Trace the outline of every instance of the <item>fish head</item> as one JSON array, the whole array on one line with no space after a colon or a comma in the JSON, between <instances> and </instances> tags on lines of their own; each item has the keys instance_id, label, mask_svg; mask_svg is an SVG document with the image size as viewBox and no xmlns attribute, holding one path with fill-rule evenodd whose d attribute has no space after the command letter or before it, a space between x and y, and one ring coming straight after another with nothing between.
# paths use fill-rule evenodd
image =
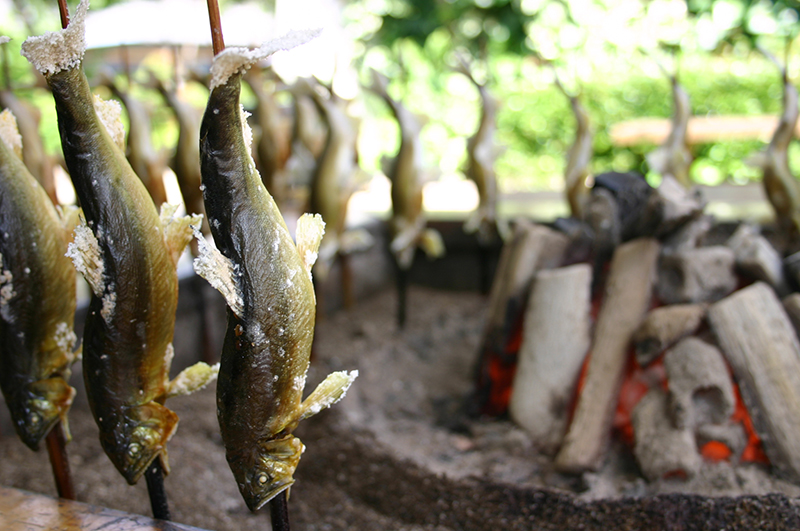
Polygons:
<instances>
[{"instance_id":1,"label":"fish head","mask_svg":"<svg viewBox=\"0 0 800 531\"><path fill-rule=\"evenodd\" d=\"M37 450L39 444L58 420L65 417L75 395L75 390L59 377L55 377L35 382L28 387L24 399L19 402L13 413L13 417L17 433L26 445L33 450Z\"/></svg>"},{"instance_id":2,"label":"fish head","mask_svg":"<svg viewBox=\"0 0 800 531\"><path fill-rule=\"evenodd\" d=\"M101 443L106 453L117 469L131 486L135 484L155 458L165 451L167 442L172 436L177 428L178 418L176 414L161 404L151 402L143 405L125 408L122 413L104 421L99 419Z\"/></svg>"},{"instance_id":3,"label":"fish head","mask_svg":"<svg viewBox=\"0 0 800 531\"><path fill-rule=\"evenodd\" d=\"M245 457L232 456L229 452L228 460L242 495L250 511L257 511L278 494L289 488L294 483L293 474L305 448L301 441L292 435L288 435L280 439L274 439L258 444L256 450L248 453Z\"/></svg>"}]
</instances>

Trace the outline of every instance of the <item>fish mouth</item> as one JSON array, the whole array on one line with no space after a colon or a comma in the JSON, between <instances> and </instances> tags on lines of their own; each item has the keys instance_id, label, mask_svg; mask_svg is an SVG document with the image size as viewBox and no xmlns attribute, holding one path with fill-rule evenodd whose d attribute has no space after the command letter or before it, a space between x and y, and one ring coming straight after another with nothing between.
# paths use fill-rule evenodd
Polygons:
<instances>
[{"instance_id":1,"label":"fish mouth","mask_svg":"<svg viewBox=\"0 0 800 531\"><path fill-rule=\"evenodd\" d=\"M257 511L282 492L290 488L295 481L292 477L288 477L276 482L267 489L263 491L261 487L256 490L247 485L243 486L242 494L249 509L254 512Z\"/></svg>"}]
</instances>

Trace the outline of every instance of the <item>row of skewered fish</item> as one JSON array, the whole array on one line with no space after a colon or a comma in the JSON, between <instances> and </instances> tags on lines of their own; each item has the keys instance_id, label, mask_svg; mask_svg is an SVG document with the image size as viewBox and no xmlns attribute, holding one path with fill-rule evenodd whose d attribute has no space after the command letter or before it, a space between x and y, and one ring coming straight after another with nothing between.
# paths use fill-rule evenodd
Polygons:
<instances>
[{"instance_id":1,"label":"row of skewered fish","mask_svg":"<svg viewBox=\"0 0 800 531\"><path fill-rule=\"evenodd\" d=\"M82 208L59 214L22 161L20 139L11 113L4 110L0 156L0 255L0 385L20 436L33 449L58 420L64 421L75 391L68 385L69 367L79 356L72 326L75 308L75 270L81 272L93 291L81 345L84 383L103 449L126 480L133 485L155 459L168 471L165 446L176 430L179 417L163 404L167 398L200 389L219 375L217 409L227 458L246 503L254 511L289 486L304 447L291 433L299 422L341 399L358 372L335 372L302 401L315 320L315 297L310 275L326 226L319 215L300 218L295 244L274 201L263 185L250 152L249 132L239 100L242 73L258 60L306 41L313 35L296 35L254 51L232 48L218 54L212 67L211 92L197 142L202 194L213 242L200 235L201 215L175 216L175 208L165 204L159 215L144 183L125 156L119 106L93 96L82 67L84 22L89 2L83 0L66 29L24 41L23 54L44 76L55 100L64 159ZM228 305L228 324L220 365L211 367L201 362L169 379L177 295L176 261L195 234L199 243L195 270L223 294Z\"/></svg>"}]
</instances>

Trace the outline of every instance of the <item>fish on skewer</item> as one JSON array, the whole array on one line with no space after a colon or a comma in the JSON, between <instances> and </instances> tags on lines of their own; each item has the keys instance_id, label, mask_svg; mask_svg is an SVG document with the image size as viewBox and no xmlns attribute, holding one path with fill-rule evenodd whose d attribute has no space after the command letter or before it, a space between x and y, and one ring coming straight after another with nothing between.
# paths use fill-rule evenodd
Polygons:
<instances>
[{"instance_id":1,"label":"fish on skewer","mask_svg":"<svg viewBox=\"0 0 800 531\"><path fill-rule=\"evenodd\" d=\"M216 369L201 362L183 371L173 380L169 380L177 295L176 261L200 220L196 217L176 218L174 208L163 208L160 218L151 197L126 160L119 105L94 98L83 70L84 26L89 1L82 0L68 28L24 41L21 52L44 76L54 96L64 157L85 216L75 231L75 240L68 251L77 270L84 275L92 291L83 337L83 373L89 404L100 431L100 443L114 465L130 484L136 483L149 465L158 457L166 471L166 444L177 428L178 416L163 404L167 397L188 393L205 385L216 376Z\"/></svg>"},{"instance_id":2,"label":"fish on skewer","mask_svg":"<svg viewBox=\"0 0 800 531\"><path fill-rule=\"evenodd\" d=\"M256 145L257 162L257 168L267 189L277 204L282 206L286 198L287 186L284 169L291 152L291 145L290 132L286 118L275 100L274 90L266 88L262 69L255 68L248 71L243 77L255 96L256 100L253 117L260 131Z\"/></svg>"},{"instance_id":3,"label":"fish on skewer","mask_svg":"<svg viewBox=\"0 0 800 531\"><path fill-rule=\"evenodd\" d=\"M58 420L67 427L67 414L76 391L68 384L71 365L79 355L74 348L77 339L73 327L76 304L76 275L70 260L65 255L70 235L77 219L77 209L71 208L58 212L42 187L21 161L21 142L12 113L6 109L0 115L0 353L0 385L17 433L27 446L35 450Z\"/></svg>"},{"instance_id":4,"label":"fish on skewer","mask_svg":"<svg viewBox=\"0 0 800 531\"><path fill-rule=\"evenodd\" d=\"M337 255L347 255L370 247L374 240L366 230L358 229L348 230L346 224L349 199L360 185L359 178L362 174L357 162L357 131L352 120L345 111L346 101L338 97L329 89L327 98L307 80L302 80L298 83L304 84L306 94L310 95L328 129L324 148L316 163L312 178L309 201L309 210L320 215L326 220L327 228L321 244L315 273L320 280L325 280Z\"/></svg>"},{"instance_id":5,"label":"fish on skewer","mask_svg":"<svg viewBox=\"0 0 800 531\"><path fill-rule=\"evenodd\" d=\"M159 206L166 202L166 192L163 180L164 163L156 152L151 140L151 123L149 114L144 104L135 97L128 91L122 90L109 74L102 78L102 83L109 88L114 96L121 101L127 112L129 122L129 130L127 136L127 158L136 175L141 179L150 194L155 205Z\"/></svg>"},{"instance_id":6,"label":"fish on skewer","mask_svg":"<svg viewBox=\"0 0 800 531\"><path fill-rule=\"evenodd\" d=\"M314 330L316 300L310 274L325 227L320 217L306 214L297 223L297 245L293 242L279 210L263 184L250 153L250 133L239 101L242 70L275 52L305 42L312 36L300 31L251 51L244 48L228 48L216 55L212 68L211 92L201 128L201 159L205 203L216 248L200 240L201 256L195 260L195 270L224 295L228 306L228 319L217 388L217 412L227 460L247 506L254 511L291 486L304 445L291 433L300 421L339 401L357 375L357 371L332 373L306 399L302 399Z\"/></svg>"},{"instance_id":7,"label":"fish on skewer","mask_svg":"<svg viewBox=\"0 0 800 531\"><path fill-rule=\"evenodd\" d=\"M399 126L401 139L398 153L392 160L387 172L391 185L391 196L393 209L391 221L392 239L390 246L400 269L410 269L417 246L421 247L430 258L441 257L445 251L442 238L437 230L426 228L426 220L423 210L423 196L424 174L422 144L420 138L422 127L420 120L399 101L388 95L388 79L373 69L373 84L371 89L385 101L392 111Z\"/></svg>"},{"instance_id":8,"label":"fish on skewer","mask_svg":"<svg viewBox=\"0 0 800 531\"><path fill-rule=\"evenodd\" d=\"M800 111L798 107L798 91L788 77L787 69L771 54L762 48L762 52L778 67L782 77L783 89L783 110L769 145L761 152L748 158L747 163L763 170L762 182L767 196L775 212L778 224L789 238L791 247L796 247L800 239L800 185L790 169L788 159L788 149L792 140Z\"/></svg>"},{"instance_id":9,"label":"fish on skewer","mask_svg":"<svg viewBox=\"0 0 800 531\"><path fill-rule=\"evenodd\" d=\"M497 210L498 191L494 166L496 158L501 154L502 150L496 143L495 134L497 127L497 115L500 104L499 100L492 95L485 83L478 82L467 64L462 61L457 71L466 76L478 90L481 103L481 114L478 127L475 132L467 141L467 161L466 176L476 184L479 196L479 206L463 227L467 233L477 233L481 242L488 243L498 235L504 236L508 230L505 226L498 223Z\"/></svg>"},{"instance_id":10,"label":"fish on skewer","mask_svg":"<svg viewBox=\"0 0 800 531\"><path fill-rule=\"evenodd\" d=\"M179 185L187 213L194 214L204 214L205 210L202 196L199 148L199 134L202 111L181 97L175 87L169 87L159 78L151 74L151 84L157 89L173 112L178 122L179 134L171 165ZM205 234L209 233L205 216L200 230Z\"/></svg>"},{"instance_id":11,"label":"fish on skewer","mask_svg":"<svg viewBox=\"0 0 800 531\"><path fill-rule=\"evenodd\" d=\"M55 189L55 183L53 171L54 164L52 158L46 153L39 129L39 118L36 109L17 98L11 90L0 90L0 109L9 109L16 118L18 128L23 140L22 153L22 160L30 172L40 183L47 193L54 205L58 204Z\"/></svg>"},{"instance_id":12,"label":"fish on skewer","mask_svg":"<svg viewBox=\"0 0 800 531\"><path fill-rule=\"evenodd\" d=\"M691 187L690 168L693 161L693 157L687 141L688 124L692 114L690 98L688 94L679 83L677 74L669 74L662 65L658 63L660 69L670 79L673 99L673 113L670 132L664 144L646 156L650 168L663 176L669 175L673 177L687 189Z\"/></svg>"},{"instance_id":13,"label":"fish on skewer","mask_svg":"<svg viewBox=\"0 0 800 531\"><path fill-rule=\"evenodd\" d=\"M593 131L588 113L582 104L579 95L570 94L562 84L554 69L555 83L558 89L569 99L572 110L576 120L576 132L575 139L567 154L567 160L565 172L565 189L572 216L582 220L584 208L592 190L587 181L591 174L590 165L593 152Z\"/></svg>"}]
</instances>

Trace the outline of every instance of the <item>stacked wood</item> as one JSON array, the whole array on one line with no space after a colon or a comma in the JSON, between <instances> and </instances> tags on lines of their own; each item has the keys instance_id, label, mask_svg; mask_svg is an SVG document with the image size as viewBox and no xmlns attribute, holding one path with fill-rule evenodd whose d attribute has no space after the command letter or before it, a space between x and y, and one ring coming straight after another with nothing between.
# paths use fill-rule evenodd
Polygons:
<instances>
[{"instance_id":1,"label":"stacked wood","mask_svg":"<svg viewBox=\"0 0 800 531\"><path fill-rule=\"evenodd\" d=\"M673 426L667 413L667 395L663 390L655 388L650 390L637 405L631 417L636 436L634 447L634 452L643 474L648 480L653 481L672 475L691 477L697 473L701 464L701 458L696 448L696 443L692 430Z\"/></svg>"},{"instance_id":2,"label":"stacked wood","mask_svg":"<svg viewBox=\"0 0 800 531\"><path fill-rule=\"evenodd\" d=\"M756 431L762 440L765 451L776 472L792 480L800 482L800 344L788 317L773 290L766 283L758 282L713 305L709 310L709 322L732 369Z\"/></svg>"},{"instance_id":3,"label":"stacked wood","mask_svg":"<svg viewBox=\"0 0 800 531\"><path fill-rule=\"evenodd\" d=\"M522 343L509 407L510 417L530 434L533 444L545 454L553 454L561 443L567 427L568 410L574 394L582 364L589 347L591 293L591 268L587 263L539 272L536 277L525 317Z\"/></svg>"},{"instance_id":4,"label":"stacked wood","mask_svg":"<svg viewBox=\"0 0 800 531\"><path fill-rule=\"evenodd\" d=\"M743 222L725 244L735 252L735 261L737 269L752 279L767 282L780 294L785 295L790 291L783 270L783 260L780 254L756 228Z\"/></svg>"},{"instance_id":5,"label":"stacked wood","mask_svg":"<svg viewBox=\"0 0 800 531\"><path fill-rule=\"evenodd\" d=\"M651 310L645 319L636 331L633 337L637 361L640 366L646 366L654 360L663 352L683 338L697 331L705 318L707 306L703 304L685 304L664 306Z\"/></svg>"},{"instance_id":6,"label":"stacked wood","mask_svg":"<svg viewBox=\"0 0 800 531\"><path fill-rule=\"evenodd\" d=\"M693 428L707 424L721 424L731 417L734 411L735 399L733 388L722 354L716 347L695 337L689 337L682 340L665 354L664 363L669 384L669 411L673 424L677 428Z\"/></svg>"},{"instance_id":7,"label":"stacked wood","mask_svg":"<svg viewBox=\"0 0 800 531\"><path fill-rule=\"evenodd\" d=\"M658 296L666 304L714 302L730 294L737 286L738 280L734 271L735 257L734 253L730 248L723 246L711 246L705 247L679 250L673 253L664 255L660 261L658 281Z\"/></svg>"},{"instance_id":8,"label":"stacked wood","mask_svg":"<svg viewBox=\"0 0 800 531\"><path fill-rule=\"evenodd\" d=\"M655 272L660 246L654 238L640 238L617 247L611 263L603 305L598 316L592 351L583 388L579 397L574 417L556 460L557 468L575 473L599 467L609 434L613 412L616 405L630 341L634 332L643 319L650 304Z\"/></svg>"},{"instance_id":9,"label":"stacked wood","mask_svg":"<svg viewBox=\"0 0 800 531\"><path fill-rule=\"evenodd\" d=\"M490 295L487 323L482 342L477 367L476 407L484 414L499 415L506 412L519 348L517 337L521 332L522 319L533 279L538 270L559 266L569 241L566 236L544 226L522 220L517 223L512 236L503 247Z\"/></svg>"}]
</instances>

